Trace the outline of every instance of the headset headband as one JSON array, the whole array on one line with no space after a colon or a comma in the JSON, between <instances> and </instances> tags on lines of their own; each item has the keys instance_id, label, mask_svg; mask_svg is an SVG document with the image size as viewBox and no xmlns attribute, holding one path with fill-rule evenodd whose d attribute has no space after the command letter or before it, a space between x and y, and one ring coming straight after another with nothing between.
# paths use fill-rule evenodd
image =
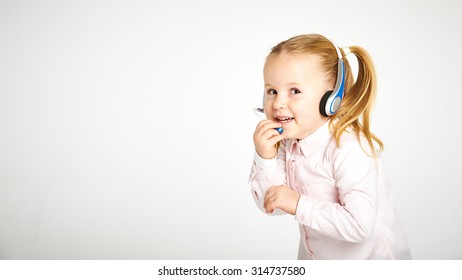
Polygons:
<instances>
[{"instance_id":1,"label":"headset headband","mask_svg":"<svg viewBox=\"0 0 462 280\"><path fill-rule=\"evenodd\" d=\"M345 68L344 63L340 49L334 43L333 45L337 53L338 59L338 63L336 83L333 90L325 93L321 100L320 105L320 112L324 117L329 117L335 114L339 108L344 96L345 72ZM347 49L348 53L350 53L349 48Z\"/></svg>"}]
</instances>

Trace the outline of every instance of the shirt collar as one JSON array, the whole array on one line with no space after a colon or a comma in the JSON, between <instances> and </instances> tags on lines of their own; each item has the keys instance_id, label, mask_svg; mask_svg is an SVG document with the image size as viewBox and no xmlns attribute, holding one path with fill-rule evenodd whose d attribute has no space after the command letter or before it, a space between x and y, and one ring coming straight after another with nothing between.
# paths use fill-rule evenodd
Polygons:
<instances>
[{"instance_id":1,"label":"shirt collar","mask_svg":"<svg viewBox=\"0 0 462 280\"><path fill-rule=\"evenodd\" d=\"M301 151L306 159L308 157L323 146L327 142L331 139L332 135L330 131L329 126L330 121L326 121L324 124L311 134L304 138L299 140L295 139L291 139L291 144L298 141Z\"/></svg>"}]
</instances>

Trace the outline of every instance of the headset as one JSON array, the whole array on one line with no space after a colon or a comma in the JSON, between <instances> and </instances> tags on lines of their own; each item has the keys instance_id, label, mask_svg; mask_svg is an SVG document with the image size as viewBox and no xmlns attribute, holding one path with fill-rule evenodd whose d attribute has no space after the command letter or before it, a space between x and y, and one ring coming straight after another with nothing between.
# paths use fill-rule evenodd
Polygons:
<instances>
[{"instance_id":1,"label":"headset","mask_svg":"<svg viewBox=\"0 0 462 280\"><path fill-rule=\"evenodd\" d=\"M345 76L345 68L341 53L338 47L334 44L338 57L338 65L336 83L333 90L326 92L321 99L320 104L320 113L325 117L329 117L335 114L339 109L344 96Z\"/></svg>"}]
</instances>

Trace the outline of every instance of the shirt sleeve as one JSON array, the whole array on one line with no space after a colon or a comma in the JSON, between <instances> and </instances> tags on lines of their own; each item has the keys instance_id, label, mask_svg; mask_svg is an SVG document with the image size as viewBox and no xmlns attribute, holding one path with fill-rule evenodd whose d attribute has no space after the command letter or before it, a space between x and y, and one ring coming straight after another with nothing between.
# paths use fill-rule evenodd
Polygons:
<instances>
[{"instance_id":1,"label":"shirt sleeve","mask_svg":"<svg viewBox=\"0 0 462 280\"><path fill-rule=\"evenodd\" d=\"M301 195L296 213L296 218L299 222L324 235L337 239L350 242L361 242L367 239L373 232L377 216L377 194L378 182L377 159L367 155L359 143L356 139L350 139L350 141L344 142L341 147L336 150L332 157L334 175L339 195L339 203L328 201L323 201L305 194Z\"/></svg>"},{"instance_id":2,"label":"shirt sleeve","mask_svg":"<svg viewBox=\"0 0 462 280\"><path fill-rule=\"evenodd\" d=\"M280 209L276 209L270 214L266 212L263 206L266 192L270 187L278 185L284 185L286 181L285 178L285 141L282 140L276 157L272 159L263 159L255 152L251 173L249 179L250 188L256 204L261 211L270 215L281 215L286 213Z\"/></svg>"}]
</instances>

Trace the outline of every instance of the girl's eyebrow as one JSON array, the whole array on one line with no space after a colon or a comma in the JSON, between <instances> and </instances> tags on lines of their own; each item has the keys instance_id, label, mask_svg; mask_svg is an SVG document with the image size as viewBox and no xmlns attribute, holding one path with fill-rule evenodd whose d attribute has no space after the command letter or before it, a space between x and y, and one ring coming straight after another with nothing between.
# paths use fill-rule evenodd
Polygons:
<instances>
[{"instance_id":1,"label":"girl's eyebrow","mask_svg":"<svg viewBox=\"0 0 462 280\"><path fill-rule=\"evenodd\" d=\"M293 85L300 86L300 83L295 82L292 82L285 84L289 86L295 86ZM275 87L274 85L267 83L265 83L265 87Z\"/></svg>"},{"instance_id":2,"label":"girl's eyebrow","mask_svg":"<svg viewBox=\"0 0 462 280\"><path fill-rule=\"evenodd\" d=\"M291 83L286 84L289 85L295 85L300 86L300 83L295 82L291 82Z\"/></svg>"}]
</instances>

